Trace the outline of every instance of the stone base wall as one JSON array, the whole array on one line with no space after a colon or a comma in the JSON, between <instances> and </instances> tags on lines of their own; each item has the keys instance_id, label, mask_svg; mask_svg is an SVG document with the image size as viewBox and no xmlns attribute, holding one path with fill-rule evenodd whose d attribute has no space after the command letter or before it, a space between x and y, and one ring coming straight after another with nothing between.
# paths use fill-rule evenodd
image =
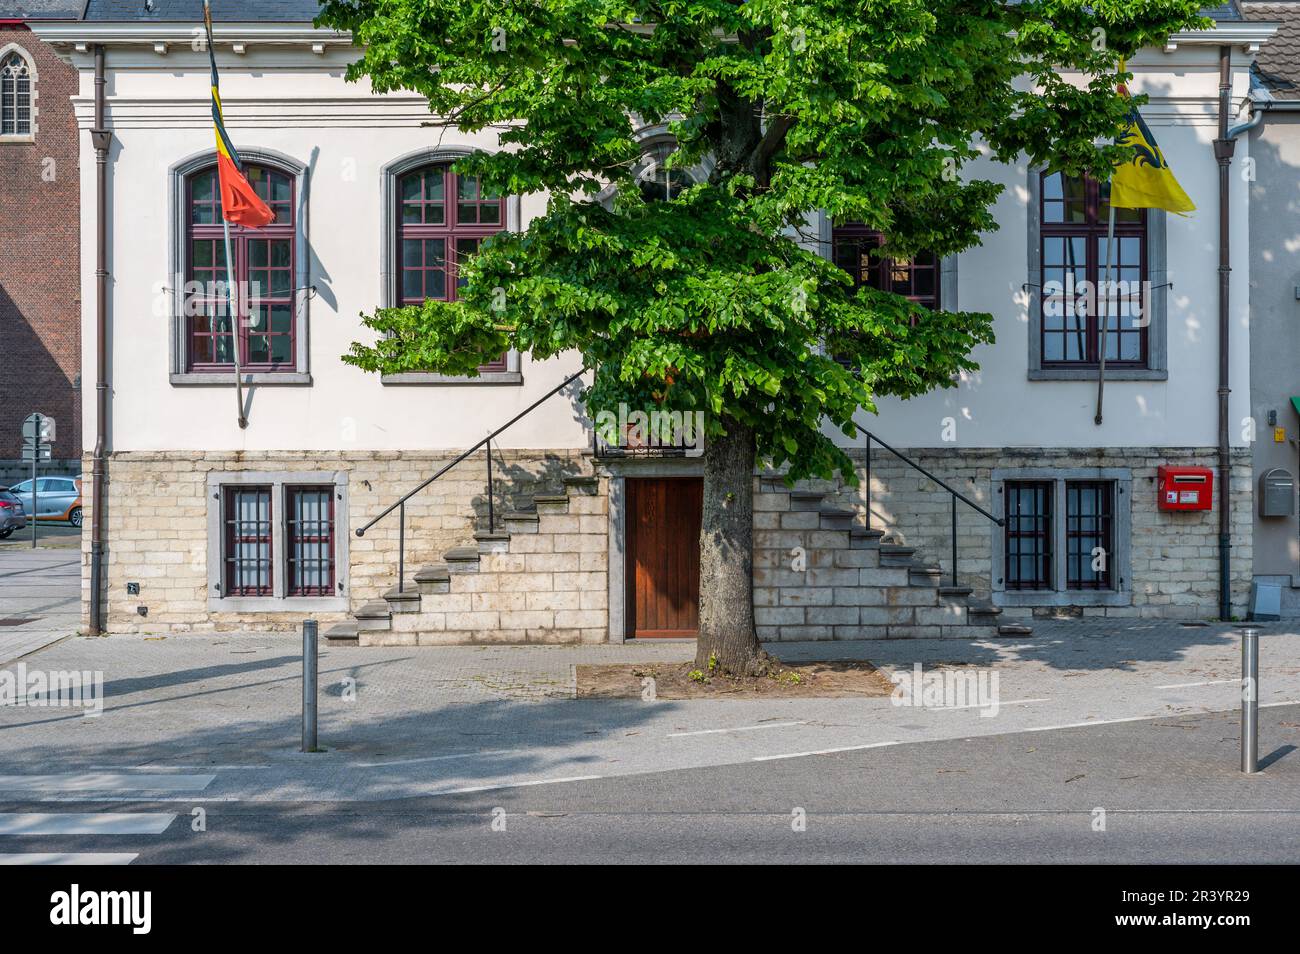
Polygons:
<instances>
[{"instance_id":1,"label":"stone base wall","mask_svg":"<svg viewBox=\"0 0 1300 954\"><path fill-rule=\"evenodd\" d=\"M455 458L459 452L294 452L120 452L109 457L105 580L107 627L113 633L170 633L251 630L294 630L308 614L324 623L345 619L348 613L242 613L210 611L208 600L207 477L210 472L289 471L315 474L347 472L349 512L336 531L350 534L348 580L351 609L377 599L397 581L398 515L395 511L360 538L353 532ZM406 504L406 572L409 579L421 566L441 562L446 550L474 543L473 533L487 527L486 460L480 451L440 478ZM494 451L494 503L498 530L504 515L538 494L564 493L563 477L590 474L590 461L583 451ZM91 504L90 485L91 461L88 454L83 462L86 479L83 548L83 626L88 625ZM126 582L139 582L140 595L127 595ZM138 606L148 607L148 616L139 616Z\"/></svg>"},{"instance_id":2,"label":"stone base wall","mask_svg":"<svg viewBox=\"0 0 1300 954\"><path fill-rule=\"evenodd\" d=\"M308 612L215 612L210 605L207 478L211 472L266 471L320 474L342 471L348 474L348 512L337 531L349 533L348 611L309 613L324 623L345 620L351 611L382 598L397 580L398 525L396 512L358 539L353 532L454 458L455 453L387 452L122 452L110 458L105 587L108 631L118 633L163 633L295 629ZM1010 468L1123 468L1131 474L1131 538L1128 595L1117 605L1004 606L1004 618L1066 614L1192 619L1218 616L1217 510L1172 514L1157 509L1156 468L1162 464L1214 464L1213 448L1018 449L943 449L910 450L909 456L991 512L1000 513L992 472ZM917 547L917 559L950 574L950 503L946 491L878 447L871 462L871 524L901 544ZM406 568L408 580L423 566L442 563L448 549L474 544L474 531L487 529L486 461L480 452L447 473L407 505ZM506 529L503 516L539 495L564 494L564 478L593 473L586 450L496 452L494 465L497 530ZM598 528L586 527L592 546L572 553L525 553L529 547L546 547L541 536L511 548L510 560L523 561L522 573L580 574L583 581L550 610L583 614L571 627L582 640L594 640L603 608L604 567L596 567ZM1252 480L1248 453L1233 453L1232 602L1234 615L1245 618L1251 577ZM979 598L990 597L994 539L989 520L958 503L958 577ZM514 613L530 613L529 596L505 596L479 595L464 612L497 613L497 627L516 629ZM865 489L823 480L808 487L826 493L825 506L856 510L858 526L865 522ZM86 478L83 592L83 621L88 616L90 523L93 517L88 456L82 462ZM596 500L583 501L582 521L607 520L605 480ZM811 516L758 516L759 530L791 529ZM853 450L860 478L865 474L862 447ZM462 632L465 619L445 622L447 632ZM127 595L126 583L140 583L139 595ZM603 594L582 597L589 585ZM579 560L576 571L558 562Z\"/></svg>"},{"instance_id":3,"label":"stone base wall","mask_svg":"<svg viewBox=\"0 0 1300 954\"><path fill-rule=\"evenodd\" d=\"M993 471L1017 468L1123 468L1131 471L1131 605L1115 606L1004 607L1004 617L1067 615L1201 619L1218 617L1218 520L1219 490L1216 485L1212 511L1168 512L1157 509L1157 468L1162 465L1217 466L1216 448L1166 448L920 449L904 451L911 459L992 513L1002 512L992 477ZM871 525L886 532L898 542L918 548L917 558L944 569L946 583L951 569L951 512L948 492L877 445L873 450L871 468ZM1232 460L1231 585L1233 615L1245 619L1251 583L1253 491L1249 450L1234 449ZM993 539L990 521L958 501L958 573L960 584L973 587L977 596L990 597ZM865 453L861 446L851 451L860 482L856 489L839 481L810 481L810 489L827 492L826 504L857 510L859 522L865 522Z\"/></svg>"}]
</instances>

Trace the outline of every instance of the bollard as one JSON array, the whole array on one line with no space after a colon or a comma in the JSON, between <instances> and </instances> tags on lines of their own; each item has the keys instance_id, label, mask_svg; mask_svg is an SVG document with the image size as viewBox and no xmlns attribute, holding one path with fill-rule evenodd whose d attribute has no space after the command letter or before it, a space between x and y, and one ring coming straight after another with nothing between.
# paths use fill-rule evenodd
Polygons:
<instances>
[{"instance_id":1,"label":"bollard","mask_svg":"<svg viewBox=\"0 0 1300 954\"><path fill-rule=\"evenodd\" d=\"M1258 630L1247 629L1242 632L1242 704L1241 727L1241 772L1254 775L1258 769Z\"/></svg>"},{"instance_id":2,"label":"bollard","mask_svg":"<svg viewBox=\"0 0 1300 954\"><path fill-rule=\"evenodd\" d=\"M308 619L303 622L303 670L302 693L302 752L317 752L317 675L318 669L317 638L318 628L316 620Z\"/></svg>"}]
</instances>

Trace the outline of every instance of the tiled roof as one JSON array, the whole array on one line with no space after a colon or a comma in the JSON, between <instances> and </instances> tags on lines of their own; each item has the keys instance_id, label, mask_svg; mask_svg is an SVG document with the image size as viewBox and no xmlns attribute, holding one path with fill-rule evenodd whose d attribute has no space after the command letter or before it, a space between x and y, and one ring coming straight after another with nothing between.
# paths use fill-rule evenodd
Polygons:
<instances>
[{"instance_id":1,"label":"tiled roof","mask_svg":"<svg viewBox=\"0 0 1300 954\"><path fill-rule=\"evenodd\" d=\"M1262 45L1255 61L1255 74L1258 81L1277 99L1300 99L1300 0L1261 2L1251 2L1242 2L1243 11L1248 20L1277 22L1278 32Z\"/></svg>"},{"instance_id":2,"label":"tiled roof","mask_svg":"<svg viewBox=\"0 0 1300 954\"><path fill-rule=\"evenodd\" d=\"M91 21L192 22L201 23L203 18L202 0L89 0L85 19ZM311 22L319 11L319 0L209 0L214 21L233 22ZM14 0L0 0L1 6ZM16 0L21 4L28 0Z\"/></svg>"},{"instance_id":3,"label":"tiled roof","mask_svg":"<svg viewBox=\"0 0 1300 954\"><path fill-rule=\"evenodd\" d=\"M49 20L77 20L81 18L87 0L0 0L0 19Z\"/></svg>"}]
</instances>

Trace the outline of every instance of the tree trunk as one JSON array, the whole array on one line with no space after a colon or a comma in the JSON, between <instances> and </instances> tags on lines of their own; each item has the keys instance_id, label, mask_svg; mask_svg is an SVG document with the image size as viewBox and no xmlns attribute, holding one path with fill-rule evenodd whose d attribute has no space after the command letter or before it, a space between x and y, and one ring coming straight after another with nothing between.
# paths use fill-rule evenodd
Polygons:
<instances>
[{"instance_id":1,"label":"tree trunk","mask_svg":"<svg viewBox=\"0 0 1300 954\"><path fill-rule=\"evenodd\" d=\"M756 674L762 671L762 657L754 624L753 601L753 487L755 456L755 441L753 429L728 419L726 437L708 439L704 453L703 509L700 542L700 601L696 667L707 671L711 658L716 670L732 674Z\"/></svg>"}]
</instances>

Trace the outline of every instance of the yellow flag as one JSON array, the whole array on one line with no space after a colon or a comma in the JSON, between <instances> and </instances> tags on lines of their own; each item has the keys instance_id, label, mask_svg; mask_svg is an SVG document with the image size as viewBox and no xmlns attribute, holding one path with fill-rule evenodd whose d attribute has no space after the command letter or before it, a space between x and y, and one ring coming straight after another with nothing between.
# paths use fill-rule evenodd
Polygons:
<instances>
[{"instance_id":1,"label":"yellow flag","mask_svg":"<svg viewBox=\"0 0 1300 954\"><path fill-rule=\"evenodd\" d=\"M1153 135L1136 108L1131 107L1126 130L1118 140L1119 144L1132 146L1135 151L1132 159L1116 167L1110 182L1110 204L1118 208L1157 208L1181 214L1194 211L1195 206L1177 181ZM1118 91L1127 98L1129 94L1125 86L1121 83Z\"/></svg>"}]
</instances>

